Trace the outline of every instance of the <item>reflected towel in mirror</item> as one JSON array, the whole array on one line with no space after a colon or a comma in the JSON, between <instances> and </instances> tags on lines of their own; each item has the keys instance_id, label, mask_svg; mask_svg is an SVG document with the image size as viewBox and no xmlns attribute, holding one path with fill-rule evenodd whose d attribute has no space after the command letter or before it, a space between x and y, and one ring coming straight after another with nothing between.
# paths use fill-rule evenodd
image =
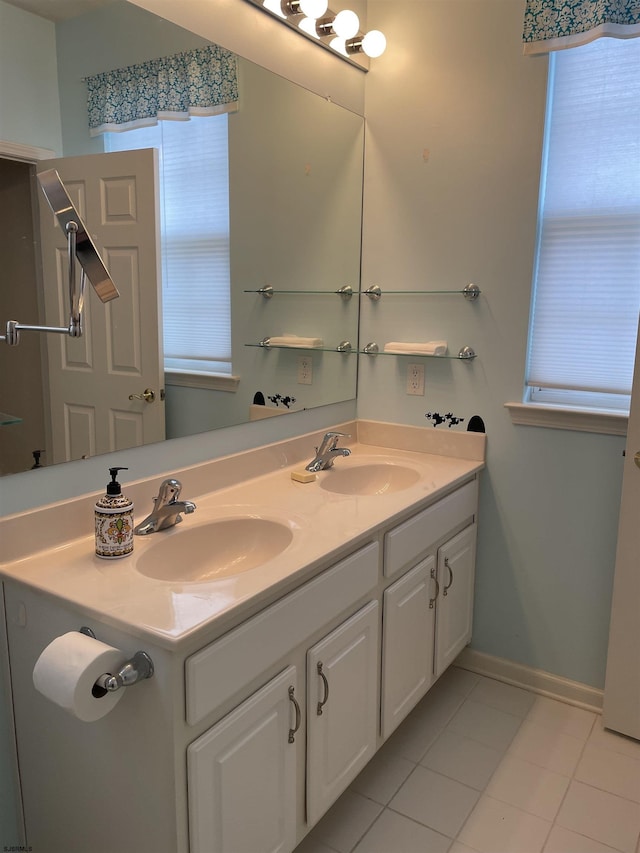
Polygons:
<instances>
[{"instance_id":1,"label":"reflected towel in mirror","mask_svg":"<svg viewBox=\"0 0 640 853\"><path fill-rule=\"evenodd\" d=\"M416 354L442 356L447 354L448 345L446 341L431 341L429 342L389 342L384 345L384 352L388 353L405 354Z\"/></svg>"},{"instance_id":2,"label":"reflected towel in mirror","mask_svg":"<svg viewBox=\"0 0 640 853\"><path fill-rule=\"evenodd\" d=\"M283 346L303 348L317 348L323 346L323 339L318 337L307 337L284 333L282 336L272 336L269 340L270 345L275 346Z\"/></svg>"}]
</instances>

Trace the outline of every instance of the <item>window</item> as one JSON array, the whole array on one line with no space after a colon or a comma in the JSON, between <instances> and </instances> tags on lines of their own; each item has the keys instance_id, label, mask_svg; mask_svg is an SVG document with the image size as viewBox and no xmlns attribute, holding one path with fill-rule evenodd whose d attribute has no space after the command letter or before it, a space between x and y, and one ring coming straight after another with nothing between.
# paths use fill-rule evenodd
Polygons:
<instances>
[{"instance_id":1,"label":"window","mask_svg":"<svg viewBox=\"0 0 640 853\"><path fill-rule=\"evenodd\" d=\"M165 370L198 374L231 374L231 358L229 236L229 182L227 113L215 116L191 118L187 121L160 121L157 125L119 133L105 133L107 151L115 151L154 147L160 150L160 197L163 291L163 318Z\"/></svg>"},{"instance_id":2,"label":"window","mask_svg":"<svg viewBox=\"0 0 640 853\"><path fill-rule=\"evenodd\" d=\"M544 162L542 173L538 240L528 358L525 402L587 409L593 411L628 413L632 383L640 301L640 39L600 39L588 45L551 54Z\"/></svg>"}]
</instances>

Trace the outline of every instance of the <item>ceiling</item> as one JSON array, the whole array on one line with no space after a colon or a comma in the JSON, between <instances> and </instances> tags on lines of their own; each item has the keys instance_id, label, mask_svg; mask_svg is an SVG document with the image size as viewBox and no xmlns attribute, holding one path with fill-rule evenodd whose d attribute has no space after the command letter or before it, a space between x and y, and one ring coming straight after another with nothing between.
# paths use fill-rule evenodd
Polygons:
<instances>
[{"instance_id":1,"label":"ceiling","mask_svg":"<svg viewBox=\"0 0 640 853\"><path fill-rule=\"evenodd\" d=\"M93 9L110 4L116 0L5 0L7 3L55 22L69 19Z\"/></svg>"}]
</instances>

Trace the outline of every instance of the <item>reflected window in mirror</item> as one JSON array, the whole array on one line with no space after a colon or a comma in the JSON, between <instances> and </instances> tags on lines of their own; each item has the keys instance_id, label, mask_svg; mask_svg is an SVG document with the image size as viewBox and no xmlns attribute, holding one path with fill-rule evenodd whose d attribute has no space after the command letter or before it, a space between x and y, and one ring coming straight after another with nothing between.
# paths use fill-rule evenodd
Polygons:
<instances>
[{"instance_id":1,"label":"reflected window in mirror","mask_svg":"<svg viewBox=\"0 0 640 853\"><path fill-rule=\"evenodd\" d=\"M157 148L159 152L159 195L161 222L164 359L165 372L231 375L231 340L229 236L229 170L227 113L215 116L193 117L185 121L160 121L154 126L105 134L105 151Z\"/></svg>"}]
</instances>

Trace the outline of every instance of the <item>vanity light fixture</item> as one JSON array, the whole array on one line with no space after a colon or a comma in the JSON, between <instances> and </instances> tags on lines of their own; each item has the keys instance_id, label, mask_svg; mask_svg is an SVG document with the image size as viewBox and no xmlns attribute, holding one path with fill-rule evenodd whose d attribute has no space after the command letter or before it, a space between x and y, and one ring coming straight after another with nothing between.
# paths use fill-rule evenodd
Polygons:
<instances>
[{"instance_id":1,"label":"vanity light fixture","mask_svg":"<svg viewBox=\"0 0 640 853\"><path fill-rule=\"evenodd\" d=\"M282 21L292 28L360 68L368 71L368 59L379 57L386 48L386 37L377 29L364 33L360 31L360 22L357 14L349 9L344 9L336 13L329 9L327 0L247 0Z\"/></svg>"}]
</instances>

